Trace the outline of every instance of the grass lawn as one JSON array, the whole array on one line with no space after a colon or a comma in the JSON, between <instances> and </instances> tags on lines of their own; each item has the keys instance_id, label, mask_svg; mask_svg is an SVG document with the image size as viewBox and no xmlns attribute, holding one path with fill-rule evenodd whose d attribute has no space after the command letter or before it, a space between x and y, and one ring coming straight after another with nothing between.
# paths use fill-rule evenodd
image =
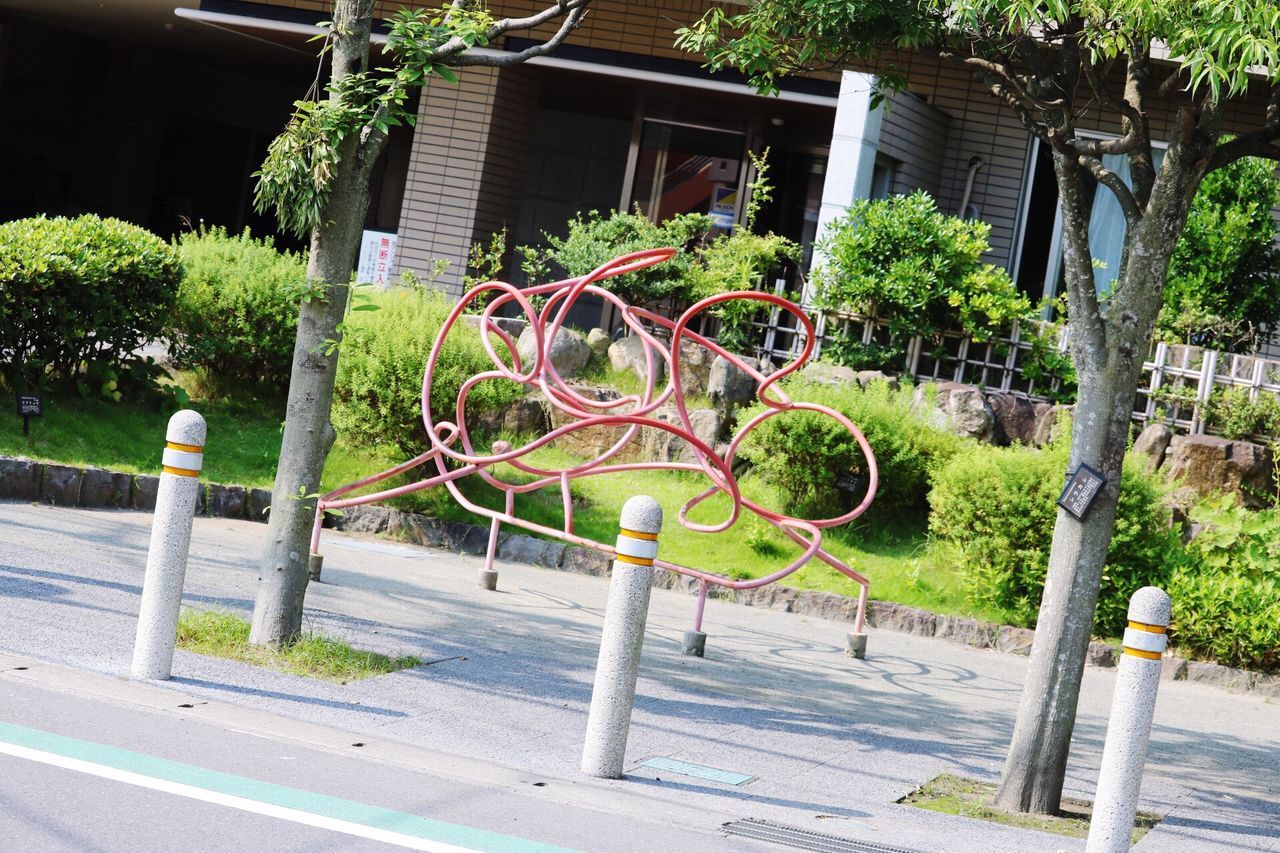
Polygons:
<instances>
[{"instance_id":1,"label":"grass lawn","mask_svg":"<svg viewBox=\"0 0 1280 853\"><path fill-rule=\"evenodd\" d=\"M1073 837L1084 838L1088 835L1092 804L1085 801L1063 798L1061 813L1052 816L1007 812L989 805L996 789L996 784L975 781L943 773L899 801L923 809ZM1136 844L1161 818L1157 815L1138 812L1130 844Z\"/></svg>"},{"instance_id":2,"label":"grass lawn","mask_svg":"<svg viewBox=\"0 0 1280 853\"><path fill-rule=\"evenodd\" d=\"M663 505L666 521L659 552L665 559L739 578L760 577L785 565L799 549L778 533L747 513L726 533L710 535L689 531L677 522L679 507L707 486L704 476L674 472L637 472L579 479L572 486L576 505L576 532L609 544L616 536L621 503L636 493L648 493ZM133 473L158 473L167 415L158 410L73 397L45 398L44 417L33 422L31 443L22 437L20 418L0 418L0 454L30 456L44 461L95 466ZM824 544L833 553L872 580L872 597L926 608L936 612L998 620L998 615L976 610L965 598L962 584L946 548L929 544L922 530L867 522L825 533ZM280 441L281 418L278 404L194 401L192 407L204 414L209 426L204 472L206 481L270 488ZM395 449L359 446L340 438L326 464L322 485L328 489L393 465L404 457ZM442 487L399 500L400 507L455 521L485 521L461 509ZM855 595L858 587L849 579L816 561L782 581L789 586ZM551 527L561 527L563 520L559 490L554 488L516 498L517 515ZM481 505L501 508L501 495L473 478L459 483L465 494ZM691 520L706 523L724 519L729 501L718 495L692 511ZM781 509L770 487L748 476L741 483L744 493L762 505ZM548 465L565 464L572 458L552 448L543 448L535 458ZM504 465L498 475L508 480L521 475Z\"/></svg>"},{"instance_id":3,"label":"grass lawn","mask_svg":"<svg viewBox=\"0 0 1280 853\"><path fill-rule=\"evenodd\" d=\"M317 678L344 684L348 682L418 666L421 660L411 656L395 658L373 652L356 649L342 641L307 632L292 644L279 650L249 645L250 623L234 614L220 611L184 609L180 615L177 632L177 647L196 653L226 658L269 667L293 674Z\"/></svg>"}]
</instances>

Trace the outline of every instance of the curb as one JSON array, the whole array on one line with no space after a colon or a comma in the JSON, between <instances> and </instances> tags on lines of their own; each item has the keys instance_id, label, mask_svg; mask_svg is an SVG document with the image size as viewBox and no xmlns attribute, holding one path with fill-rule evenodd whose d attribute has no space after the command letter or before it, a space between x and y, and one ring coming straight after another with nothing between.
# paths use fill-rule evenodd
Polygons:
<instances>
[{"instance_id":1,"label":"curb","mask_svg":"<svg viewBox=\"0 0 1280 853\"><path fill-rule=\"evenodd\" d=\"M36 462L30 459L0 456L0 500L42 502L57 506L154 510L158 476L122 474L92 467L86 468ZM968 646L1025 656L1029 655L1035 630L940 614L892 602L868 600L865 624L877 629L943 639ZM364 505L348 508L343 516L327 520L326 525L345 532L384 535L404 542L476 556L486 553L489 526L449 521L381 506ZM857 604L853 598L836 593L797 589L774 584L752 590L733 590L712 586L707 597L747 606L852 623ZM503 560L598 577L608 576L610 561L602 552L505 531L499 537L496 557ZM1233 691L1280 699L1280 676L1166 655L1160 678L1200 683ZM206 516L265 522L271 499L270 490L206 483L201 490L197 512ZM654 574L653 587L697 595L699 582L671 571ZM1114 669L1120 654L1120 647L1091 641L1086 660L1089 665Z\"/></svg>"}]
</instances>

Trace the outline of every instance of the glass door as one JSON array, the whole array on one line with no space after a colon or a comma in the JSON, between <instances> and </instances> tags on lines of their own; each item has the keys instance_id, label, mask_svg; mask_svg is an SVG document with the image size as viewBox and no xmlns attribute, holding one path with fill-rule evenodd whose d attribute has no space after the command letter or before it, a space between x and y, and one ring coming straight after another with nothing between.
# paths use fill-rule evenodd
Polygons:
<instances>
[{"instance_id":1,"label":"glass door","mask_svg":"<svg viewBox=\"0 0 1280 853\"><path fill-rule=\"evenodd\" d=\"M650 119L644 119L635 163L629 207L638 205L641 211L653 221L660 222L680 214L702 213L711 215L718 231L730 231L741 215L742 201L743 161L746 144L746 134Z\"/></svg>"}]
</instances>

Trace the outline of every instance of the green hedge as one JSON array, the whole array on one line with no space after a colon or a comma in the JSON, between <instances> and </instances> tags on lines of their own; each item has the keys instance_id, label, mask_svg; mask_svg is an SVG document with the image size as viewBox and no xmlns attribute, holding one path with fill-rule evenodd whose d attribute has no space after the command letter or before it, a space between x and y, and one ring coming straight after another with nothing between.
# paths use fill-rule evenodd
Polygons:
<instances>
[{"instance_id":1,"label":"green hedge","mask_svg":"<svg viewBox=\"0 0 1280 853\"><path fill-rule=\"evenodd\" d=\"M150 387L158 370L136 358L137 349L164 333L182 272L176 250L150 232L118 220L86 215L74 219L38 217L0 224L0 367L9 386L32 387L58 380L74 381L83 394L119 399L133 385Z\"/></svg>"},{"instance_id":2,"label":"green hedge","mask_svg":"<svg viewBox=\"0 0 1280 853\"><path fill-rule=\"evenodd\" d=\"M378 309L351 313L346 338L341 346L332 419L337 430L363 442L389 444L415 456L429 446L422 418L420 394L427 358L438 332L452 307L440 292L427 288L398 287L371 296L368 304ZM453 421L460 384L475 374L493 367L474 326L461 321L454 326L438 361L430 400L436 421ZM501 409L523 395L523 387L505 379L482 382L470 391L467 417L473 436L479 415Z\"/></svg>"},{"instance_id":3,"label":"green hedge","mask_svg":"<svg viewBox=\"0 0 1280 853\"><path fill-rule=\"evenodd\" d=\"M301 290L306 282L306 258L299 254L278 252L269 240L254 240L247 229L242 234L230 235L221 227L181 235L178 245L185 273L173 319L170 346L175 366L200 372L202 381L214 390L240 389L246 383L256 386L274 385L283 391L289 381Z\"/></svg>"},{"instance_id":4,"label":"green hedge","mask_svg":"<svg viewBox=\"0 0 1280 853\"><path fill-rule=\"evenodd\" d=\"M1230 497L1204 503L1192 511L1191 519L1203 528L1186 547L1186 560L1171 576L1167 589L1174 603L1171 636L1178 648L1194 656L1210 658L1226 665L1262 669L1280 668L1280 509L1271 508L1256 512L1236 506Z\"/></svg>"},{"instance_id":5,"label":"green hedge","mask_svg":"<svg viewBox=\"0 0 1280 853\"><path fill-rule=\"evenodd\" d=\"M970 600L1001 611L1009 623L1032 628L1037 620L1057 511L1057 503L1068 464L1068 449L1064 442L1041 450L975 445L952 459L938 473L929 496L931 533L956 544ZM1146 585L1162 586L1180 557L1178 534L1171 528L1169 511L1162 505L1163 483L1143 470L1139 459L1125 465L1114 535L1109 550L1095 618L1095 632L1104 636L1118 636L1125 628L1128 600L1134 591Z\"/></svg>"},{"instance_id":6,"label":"green hedge","mask_svg":"<svg viewBox=\"0 0 1280 853\"><path fill-rule=\"evenodd\" d=\"M912 408L910 389L892 390L886 382L873 382L864 392L856 385L834 386L793 381L786 384L787 394L794 400L824 404L842 413L860 428L873 448L879 472L879 490L867 518L924 525L931 473L962 449L963 441L952 433L934 429ZM775 416L755 429L744 443L740 455L752 463L754 471L782 493L788 513L820 518L838 515L848 502L836 487L841 476L865 475L865 462L856 441L831 417L814 412L800 411ZM738 415L741 425L764 408L759 403Z\"/></svg>"}]
</instances>

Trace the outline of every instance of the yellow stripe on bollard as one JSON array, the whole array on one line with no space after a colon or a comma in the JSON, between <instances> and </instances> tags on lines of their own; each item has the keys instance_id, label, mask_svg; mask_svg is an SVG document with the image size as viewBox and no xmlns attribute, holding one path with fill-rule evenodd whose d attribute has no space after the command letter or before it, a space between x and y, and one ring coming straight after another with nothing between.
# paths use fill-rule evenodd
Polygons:
<instances>
[{"instance_id":1,"label":"yellow stripe on bollard","mask_svg":"<svg viewBox=\"0 0 1280 853\"><path fill-rule=\"evenodd\" d=\"M1167 626L1148 624L1130 620L1127 627L1134 629L1152 633L1163 634L1167 633Z\"/></svg>"},{"instance_id":2,"label":"yellow stripe on bollard","mask_svg":"<svg viewBox=\"0 0 1280 853\"><path fill-rule=\"evenodd\" d=\"M633 557L629 555L618 553L615 558L617 561L629 564L643 566L651 566L655 563L653 558L645 558Z\"/></svg>"},{"instance_id":3,"label":"yellow stripe on bollard","mask_svg":"<svg viewBox=\"0 0 1280 853\"><path fill-rule=\"evenodd\" d=\"M170 449L195 453L203 453L203 446L199 445L191 445L168 441L165 446Z\"/></svg>"},{"instance_id":4,"label":"yellow stripe on bollard","mask_svg":"<svg viewBox=\"0 0 1280 853\"><path fill-rule=\"evenodd\" d=\"M165 465L162 468L163 472L179 476L194 477L199 477L199 472L195 470L179 468Z\"/></svg>"},{"instance_id":5,"label":"yellow stripe on bollard","mask_svg":"<svg viewBox=\"0 0 1280 853\"><path fill-rule=\"evenodd\" d=\"M624 528L620 530L620 534L632 538L651 541L657 541L657 534L630 530Z\"/></svg>"},{"instance_id":6,"label":"yellow stripe on bollard","mask_svg":"<svg viewBox=\"0 0 1280 853\"><path fill-rule=\"evenodd\" d=\"M1128 647L1126 646L1123 650L1124 654L1151 660L1161 660L1162 654L1158 652L1150 651Z\"/></svg>"}]
</instances>

